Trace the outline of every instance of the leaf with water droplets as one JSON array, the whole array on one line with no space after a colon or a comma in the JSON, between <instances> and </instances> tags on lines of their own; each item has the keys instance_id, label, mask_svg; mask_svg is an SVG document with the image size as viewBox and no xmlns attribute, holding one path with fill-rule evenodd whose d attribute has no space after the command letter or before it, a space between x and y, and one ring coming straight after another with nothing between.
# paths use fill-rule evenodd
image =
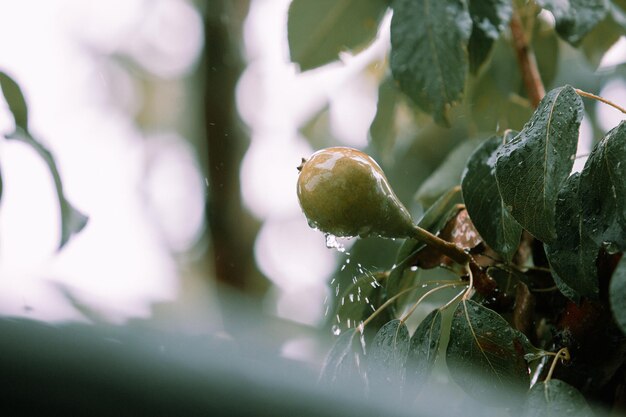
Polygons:
<instances>
[{"instance_id":1,"label":"leaf with water droplets","mask_svg":"<svg viewBox=\"0 0 626 417\"><path fill-rule=\"evenodd\" d=\"M405 367L409 345L410 338L408 330L406 326L402 321L395 319L385 324L378 332L374 338L368 350L368 378L373 391L379 393L383 393L388 395L400 393L405 379Z\"/></svg>"},{"instance_id":2,"label":"leaf with water droplets","mask_svg":"<svg viewBox=\"0 0 626 417\"><path fill-rule=\"evenodd\" d=\"M452 104L460 99L464 89L468 64L466 48L471 31L472 23L465 0L395 0L392 7L394 11L391 26L391 43L390 64L394 78L398 81L402 90L421 108L432 115L438 124L447 124L447 110Z\"/></svg>"},{"instance_id":3,"label":"leaf with water droplets","mask_svg":"<svg viewBox=\"0 0 626 417\"><path fill-rule=\"evenodd\" d=\"M334 386L344 386L345 383L352 384L360 378L359 365L359 360L358 333L354 328L345 332L339 336L325 359L320 376L320 382L326 384L331 387Z\"/></svg>"},{"instance_id":4,"label":"leaf with water droplets","mask_svg":"<svg viewBox=\"0 0 626 417\"><path fill-rule=\"evenodd\" d=\"M405 395L412 397L416 395L424 386L433 368L437 355L439 347L441 335L442 315L440 310L436 309L427 315L422 321L411 338L407 360Z\"/></svg>"},{"instance_id":5,"label":"leaf with water droplets","mask_svg":"<svg viewBox=\"0 0 626 417\"><path fill-rule=\"evenodd\" d=\"M511 260L519 245L522 229L505 207L504 203L500 195L497 178L495 174L495 161L497 157L497 151L503 142L501 137L494 136L486 141L471 155L462 179L463 196L467 210L476 228L489 246L507 260Z\"/></svg>"},{"instance_id":6,"label":"leaf with water droplets","mask_svg":"<svg viewBox=\"0 0 626 417\"><path fill-rule=\"evenodd\" d=\"M552 243L556 237L555 220L555 206L559 190L563 182L570 174L573 164L578 140L579 128L583 115L583 107L581 99L571 86L564 86L550 91L544 97L530 120L515 138L501 147L496 162L496 176L499 186L500 194L507 208L518 223L538 239L546 243Z\"/></svg>"},{"instance_id":7,"label":"leaf with water droplets","mask_svg":"<svg viewBox=\"0 0 626 417\"><path fill-rule=\"evenodd\" d=\"M599 245L610 241L622 250L626 250L626 180L626 128L626 122L622 121L617 127L608 132L592 151L581 174L579 196L582 206L583 225L587 234Z\"/></svg>"},{"instance_id":8,"label":"leaf with water droplets","mask_svg":"<svg viewBox=\"0 0 626 417\"><path fill-rule=\"evenodd\" d=\"M556 31L562 38L571 44L576 46L584 37L591 30L605 17L608 11L608 4L607 0L537 0L538 4L552 13L556 22Z\"/></svg>"},{"instance_id":9,"label":"leaf with water droplets","mask_svg":"<svg viewBox=\"0 0 626 417\"><path fill-rule=\"evenodd\" d=\"M379 22L388 6L388 0L294 0L290 6L288 16L288 39L291 57L292 61L298 63L303 71L324 65L338 58L340 52L349 49L353 49L364 45L375 37Z\"/></svg>"},{"instance_id":10,"label":"leaf with water droplets","mask_svg":"<svg viewBox=\"0 0 626 417\"><path fill-rule=\"evenodd\" d=\"M453 316L446 356L446 361L453 379L467 392L478 400L495 403L510 402L514 392L527 389L530 381L524 354L533 349L524 335L514 329L497 313L471 300L463 300L457 307Z\"/></svg>"},{"instance_id":11,"label":"leaf with water droplets","mask_svg":"<svg viewBox=\"0 0 626 417\"><path fill-rule=\"evenodd\" d=\"M617 323L626 335L626 257L622 257L615 270L611 279L609 289L609 298L612 311Z\"/></svg>"},{"instance_id":12,"label":"leaf with water droplets","mask_svg":"<svg viewBox=\"0 0 626 417\"><path fill-rule=\"evenodd\" d=\"M500 34L507 25L512 15L513 8L510 0L469 0L469 11L473 22L471 35L469 39L468 49L469 55L470 69L472 73L476 73L487 57L495 40L497 40Z\"/></svg>"},{"instance_id":13,"label":"leaf with water droplets","mask_svg":"<svg viewBox=\"0 0 626 417\"><path fill-rule=\"evenodd\" d=\"M586 233L584 229L584 219L581 215L581 201L579 197L579 184L580 176L577 172L568 178L560 192L556 204L556 214L555 223L557 231L557 238L551 245L545 245L546 254L552 270L552 274L558 287L562 293L575 301L579 300L580 296L595 297L598 293L598 283L596 263L599 247Z\"/></svg>"},{"instance_id":14,"label":"leaf with water droplets","mask_svg":"<svg viewBox=\"0 0 626 417\"><path fill-rule=\"evenodd\" d=\"M523 417L549 417L556 416L589 417L593 415L582 394L572 386L558 379L551 379L551 380L535 384L528 393L524 407Z\"/></svg>"}]
</instances>

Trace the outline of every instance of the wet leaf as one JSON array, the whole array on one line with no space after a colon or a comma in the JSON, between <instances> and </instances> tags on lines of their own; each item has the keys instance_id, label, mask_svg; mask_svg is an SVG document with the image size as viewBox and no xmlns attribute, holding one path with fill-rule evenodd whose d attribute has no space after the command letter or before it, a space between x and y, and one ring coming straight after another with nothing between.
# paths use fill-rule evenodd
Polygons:
<instances>
[{"instance_id":1,"label":"wet leaf","mask_svg":"<svg viewBox=\"0 0 626 417\"><path fill-rule=\"evenodd\" d=\"M59 249L63 248L72 236L80 232L86 225L88 221L88 217L75 208L65 197L62 182L53 156L41 143L36 140L28 133L18 127L17 131L13 135L6 137L9 139L18 140L31 146L44 161L48 167L52 176L56 188L56 192L60 208L61 220L61 236Z\"/></svg>"},{"instance_id":2,"label":"wet leaf","mask_svg":"<svg viewBox=\"0 0 626 417\"><path fill-rule=\"evenodd\" d=\"M581 174L579 197L582 204L583 225L587 234L599 245L605 242L612 242L622 250L626 250L626 183L624 179L626 175L626 135L626 122L622 121L617 127L608 132L592 151Z\"/></svg>"},{"instance_id":3,"label":"wet leaf","mask_svg":"<svg viewBox=\"0 0 626 417\"><path fill-rule=\"evenodd\" d=\"M495 40L497 39L502 31L507 25L511 17L513 9L510 0L469 0L469 10L473 24L468 46L470 69L472 73L476 73L487 57Z\"/></svg>"},{"instance_id":4,"label":"wet leaf","mask_svg":"<svg viewBox=\"0 0 626 417\"><path fill-rule=\"evenodd\" d=\"M436 309L427 315L418 326L410 340L409 350L407 360L407 367L405 395L414 396L422 389L432 371L437 355L439 347L441 335L442 315L440 310Z\"/></svg>"},{"instance_id":5,"label":"wet leaf","mask_svg":"<svg viewBox=\"0 0 626 417\"><path fill-rule=\"evenodd\" d=\"M359 359L357 359L360 354L358 345L359 341L358 333L354 328L341 334L334 344L327 356L324 362L320 376L320 382L331 387L334 386L340 386L346 383L352 384L360 378L359 367Z\"/></svg>"},{"instance_id":6,"label":"wet leaf","mask_svg":"<svg viewBox=\"0 0 626 417\"><path fill-rule=\"evenodd\" d=\"M626 257L622 257L615 271L614 272L610 282L609 293L609 297L612 311L617 323L626 335Z\"/></svg>"},{"instance_id":7,"label":"wet leaf","mask_svg":"<svg viewBox=\"0 0 626 417\"><path fill-rule=\"evenodd\" d=\"M380 300L382 295L382 285L377 281L375 277L368 273L360 276L353 281L337 298L337 302L336 313L340 320L340 328L355 328L375 311L381 304ZM383 313L382 317L386 317Z\"/></svg>"},{"instance_id":8,"label":"wet leaf","mask_svg":"<svg viewBox=\"0 0 626 417\"><path fill-rule=\"evenodd\" d=\"M453 378L463 389L478 400L499 403L505 402L510 403L513 392L527 389L530 381L526 362L523 356L529 351L530 344L524 335L514 329L497 313L471 300L464 300L457 307L454 313L446 355L448 367Z\"/></svg>"},{"instance_id":9,"label":"wet leaf","mask_svg":"<svg viewBox=\"0 0 626 417\"><path fill-rule=\"evenodd\" d=\"M415 196L416 200L425 207L429 206L448 190L461 184L461 178L468 159L480 143L477 139L463 142L451 151L435 171L422 183Z\"/></svg>"},{"instance_id":10,"label":"wet leaf","mask_svg":"<svg viewBox=\"0 0 626 417\"><path fill-rule=\"evenodd\" d=\"M550 91L544 97L530 120L515 138L501 147L496 162L496 175L501 196L507 209L520 225L544 243L552 243L556 237L555 220L555 207L557 196L563 182L570 174L578 140L578 131L583 115L582 101L571 86L564 86Z\"/></svg>"},{"instance_id":11,"label":"wet leaf","mask_svg":"<svg viewBox=\"0 0 626 417\"><path fill-rule=\"evenodd\" d=\"M537 0L537 3L542 7L550 11L554 16L556 23L556 30L563 39L573 45L577 45L584 37L591 30L605 17L608 11L608 0L571 0L567 1L557 0Z\"/></svg>"},{"instance_id":12,"label":"wet leaf","mask_svg":"<svg viewBox=\"0 0 626 417\"><path fill-rule=\"evenodd\" d=\"M405 368L409 346L410 336L407 328L405 324L399 320L395 319L385 324L378 332L374 338L368 350L368 376L373 392L379 393L381 390L387 394L399 393L404 384L405 376Z\"/></svg>"},{"instance_id":13,"label":"wet leaf","mask_svg":"<svg viewBox=\"0 0 626 417\"><path fill-rule=\"evenodd\" d=\"M392 5L394 11L391 26L391 43L390 64L394 77L399 83L402 90L421 108L432 115L437 123L447 125L447 109L462 97L468 65L466 48L472 24L465 0L395 0Z\"/></svg>"},{"instance_id":14,"label":"wet leaf","mask_svg":"<svg viewBox=\"0 0 626 417\"><path fill-rule=\"evenodd\" d=\"M581 202L579 196L580 175L576 173L568 178L560 191L556 204L556 215L555 222L557 233L557 239L551 245L545 245L545 249L555 282L562 293L577 302L581 296L594 297L598 294L598 283L596 263L599 247L586 233L583 225L584 219L581 215Z\"/></svg>"},{"instance_id":15,"label":"wet leaf","mask_svg":"<svg viewBox=\"0 0 626 417\"><path fill-rule=\"evenodd\" d=\"M0 71L0 85L4 97L15 120L15 126L25 131L28 131L28 115L26 102L19 86L15 81L4 72Z\"/></svg>"},{"instance_id":16,"label":"wet leaf","mask_svg":"<svg viewBox=\"0 0 626 417\"><path fill-rule=\"evenodd\" d=\"M364 46L375 37L379 22L388 6L388 0L294 0L290 5L288 17L288 38L292 62L299 63L302 72L328 63L338 59L339 53L346 50Z\"/></svg>"},{"instance_id":17,"label":"wet leaf","mask_svg":"<svg viewBox=\"0 0 626 417\"><path fill-rule=\"evenodd\" d=\"M552 379L548 381L535 384L529 392L525 403L523 417L530 417L575 416L578 417L594 416L581 393L572 386L558 379Z\"/></svg>"},{"instance_id":18,"label":"wet leaf","mask_svg":"<svg viewBox=\"0 0 626 417\"><path fill-rule=\"evenodd\" d=\"M506 260L510 262L519 245L522 229L505 207L501 197L495 172L495 161L497 157L497 151L503 140L499 137L492 137L481 145L472 155L469 160L463 176L462 183L463 196L467 210L476 228L489 246Z\"/></svg>"}]
</instances>

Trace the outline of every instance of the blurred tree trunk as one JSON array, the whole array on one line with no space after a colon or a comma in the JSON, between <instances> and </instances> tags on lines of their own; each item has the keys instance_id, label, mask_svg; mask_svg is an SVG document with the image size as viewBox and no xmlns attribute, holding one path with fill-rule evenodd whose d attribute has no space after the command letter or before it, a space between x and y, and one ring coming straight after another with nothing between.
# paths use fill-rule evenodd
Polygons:
<instances>
[{"instance_id":1,"label":"blurred tree trunk","mask_svg":"<svg viewBox=\"0 0 626 417\"><path fill-rule=\"evenodd\" d=\"M241 206L239 174L240 163L248 143L237 116L235 97L235 86L244 66L241 54L241 36L243 24L249 5L249 0L210 0L205 7L205 46L203 63L201 67L204 77L204 99L205 109L204 120L207 146L208 170L207 220L211 242L212 258L218 283L241 290L256 292L262 282L253 258L253 243L258 225Z\"/></svg>"}]
</instances>

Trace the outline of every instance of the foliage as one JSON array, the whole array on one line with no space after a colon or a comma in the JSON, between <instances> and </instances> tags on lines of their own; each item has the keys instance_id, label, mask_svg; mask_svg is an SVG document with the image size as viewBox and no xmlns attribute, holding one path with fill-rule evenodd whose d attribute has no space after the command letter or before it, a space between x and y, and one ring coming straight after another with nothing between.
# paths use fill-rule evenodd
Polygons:
<instances>
[{"instance_id":1,"label":"foliage","mask_svg":"<svg viewBox=\"0 0 626 417\"><path fill-rule=\"evenodd\" d=\"M410 186L426 213L416 224L438 236L440 243L408 238L400 247L392 267L376 272L376 285L367 291L369 308L357 307L358 301L338 306L335 326L343 331L324 368L325 379L338 380L349 362L351 371L364 381L363 389L371 394L391 391L413 401L424 388L437 364L444 364L453 381L476 400L497 406L516 407L527 415L588 415L587 398L601 399L610 407L626 364L622 356L602 349L604 339L620 349L626 348L626 262L619 260L626 247L626 133L626 121L603 134L583 98L599 100L626 113L620 106L582 90L601 87L610 77L592 72L604 53L626 30L626 2L602 0L519 1L507 0L394 0L388 5L393 12L388 76L381 77L377 112L371 127L371 150L384 156L397 155L396 163L383 166L393 174L417 161L422 140L441 141L448 135L465 138L429 179L409 177ZM314 52L309 55L298 38L311 22L302 13L304 1L293 1L289 18L291 57L305 70L325 63L341 49L363 45L363 21L380 19L380 2L335 2L345 7L339 15L331 6L318 6L325 12ZM578 148L582 121L589 117L599 139L580 173L572 173L575 160L586 152ZM409 116L417 134L407 146L397 121L404 110L402 92L416 107ZM436 302L441 305L413 323L409 318L424 299L444 289ZM560 55L589 60L587 69L558 68ZM442 255L442 248L450 243L471 258L466 264ZM446 279L424 280L433 267ZM512 390L522 393L519 404L502 392ZM355 28L354 38L343 40L347 24ZM348 292L368 287L360 277ZM559 362L571 359L572 366L556 367ZM554 27L545 18L547 12L554 17ZM462 292L449 293L453 287L464 287ZM550 87L545 95L542 80ZM613 77L625 74L618 68Z\"/></svg>"},{"instance_id":2,"label":"foliage","mask_svg":"<svg viewBox=\"0 0 626 417\"><path fill-rule=\"evenodd\" d=\"M54 181L60 211L61 221L61 237L59 247L60 250L69 240L73 235L79 232L86 226L88 218L71 204L64 195L62 181L55 161L53 156L47 148L30 133L28 126L28 114L26 102L19 86L10 76L5 73L0 71L0 86L10 111L13 115L15 122L15 131L5 138L20 141L30 146L43 160L46 164ZM2 194L2 181L0 175L0 198Z\"/></svg>"}]
</instances>

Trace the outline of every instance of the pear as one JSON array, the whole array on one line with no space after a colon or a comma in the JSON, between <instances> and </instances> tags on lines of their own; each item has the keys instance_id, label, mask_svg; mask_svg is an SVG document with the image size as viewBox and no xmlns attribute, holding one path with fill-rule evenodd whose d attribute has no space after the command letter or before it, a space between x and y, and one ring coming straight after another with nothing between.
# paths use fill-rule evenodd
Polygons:
<instances>
[{"instance_id":1,"label":"pear","mask_svg":"<svg viewBox=\"0 0 626 417\"><path fill-rule=\"evenodd\" d=\"M311 226L338 237L363 237L374 235L389 238L402 238L412 236L415 225L410 214L394 193L379 165L368 155L358 150L346 147L331 147L315 153L299 167L300 172L297 185L297 193L301 207Z\"/></svg>"},{"instance_id":2,"label":"pear","mask_svg":"<svg viewBox=\"0 0 626 417\"><path fill-rule=\"evenodd\" d=\"M373 235L388 238L412 238L431 246L460 264L467 264L472 258L460 248L434 235L416 225L408 211L395 194L379 165L368 155L358 150L347 147L332 147L315 152L308 160L303 159L302 164L297 168L300 172L297 183L297 193L301 208L308 220L309 225L325 233L340 237L365 237Z\"/></svg>"}]
</instances>

